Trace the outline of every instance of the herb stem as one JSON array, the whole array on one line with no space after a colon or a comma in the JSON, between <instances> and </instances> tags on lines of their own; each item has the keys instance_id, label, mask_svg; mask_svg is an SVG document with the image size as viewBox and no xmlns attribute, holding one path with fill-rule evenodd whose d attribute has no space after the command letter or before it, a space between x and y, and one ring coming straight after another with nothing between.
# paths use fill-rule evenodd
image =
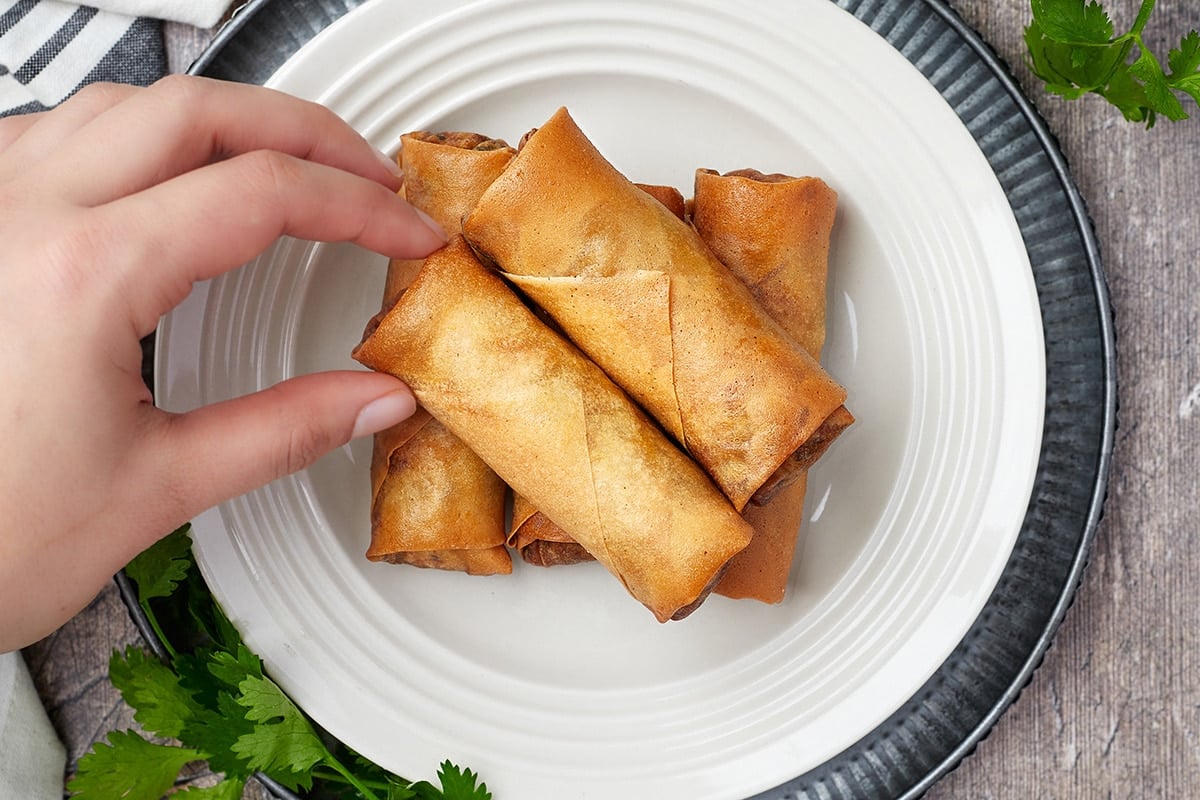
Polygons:
<instances>
[{"instance_id":1,"label":"herb stem","mask_svg":"<svg viewBox=\"0 0 1200 800\"><path fill-rule=\"evenodd\" d=\"M150 625L157 638L162 644L172 661L176 659L177 653L166 636L159 623L147 600L139 600L139 604L143 610Z\"/></svg>"},{"instance_id":2,"label":"herb stem","mask_svg":"<svg viewBox=\"0 0 1200 800\"><path fill-rule=\"evenodd\" d=\"M355 776L340 763L331 753L323 761L326 765L332 769L359 792L364 800L380 800L379 796L374 793L364 782Z\"/></svg>"},{"instance_id":3,"label":"herb stem","mask_svg":"<svg viewBox=\"0 0 1200 800\"><path fill-rule=\"evenodd\" d=\"M332 772L315 768L312 772L313 777L320 780L349 785L351 785L344 772ZM390 786L387 782L373 780L362 778L357 778L358 782L363 786L375 789L387 790Z\"/></svg>"},{"instance_id":4,"label":"herb stem","mask_svg":"<svg viewBox=\"0 0 1200 800\"><path fill-rule=\"evenodd\" d=\"M1145 27L1156 4L1156 0L1143 0L1136 18L1131 30L1131 33L1138 36L1140 46L1140 34Z\"/></svg>"}]
</instances>

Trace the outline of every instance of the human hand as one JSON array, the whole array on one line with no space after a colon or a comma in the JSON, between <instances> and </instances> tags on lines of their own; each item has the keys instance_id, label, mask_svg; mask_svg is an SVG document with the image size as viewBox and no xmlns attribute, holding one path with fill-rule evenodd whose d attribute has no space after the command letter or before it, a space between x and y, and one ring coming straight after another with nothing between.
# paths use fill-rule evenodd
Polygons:
<instances>
[{"instance_id":1,"label":"human hand","mask_svg":"<svg viewBox=\"0 0 1200 800\"><path fill-rule=\"evenodd\" d=\"M91 86L52 111L0 121L0 440L0 652L21 647L50 632L89 602L108 579L137 553L202 510L307 465L352 438L388 427L412 413L415 401L405 385L387 375L350 370L299 377L259 393L177 415L157 409L142 381L140 339L155 329L160 317L185 298L194 284L249 261L282 234L323 241L352 241L392 257L420 258L445 243L397 194L399 174L353 130L322 107L257 87L175 76L146 89L112 85Z\"/></svg>"}]
</instances>

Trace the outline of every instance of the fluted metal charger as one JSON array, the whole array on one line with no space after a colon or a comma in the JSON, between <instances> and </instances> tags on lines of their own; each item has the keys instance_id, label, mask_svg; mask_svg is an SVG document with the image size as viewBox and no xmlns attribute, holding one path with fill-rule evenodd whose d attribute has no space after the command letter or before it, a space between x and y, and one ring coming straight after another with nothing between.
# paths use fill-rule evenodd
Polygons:
<instances>
[{"instance_id":1,"label":"fluted metal charger","mask_svg":"<svg viewBox=\"0 0 1200 800\"><path fill-rule=\"evenodd\" d=\"M873 28L922 71L961 118L1000 181L1024 240L1045 331L1046 399L1041 451L1028 507L1008 561L981 613L940 668L885 721L847 749L759 798L916 796L952 767L978 742L1024 685L1040 659L1079 581L1100 513L1115 421L1115 378L1108 304L1096 248L1084 210L1051 137L989 50L941 3L910 2L838 3ZM359 3L300 3L260 2L249 4L220 35L193 70L222 78L259 82L266 80L304 43Z\"/></svg>"}]
</instances>

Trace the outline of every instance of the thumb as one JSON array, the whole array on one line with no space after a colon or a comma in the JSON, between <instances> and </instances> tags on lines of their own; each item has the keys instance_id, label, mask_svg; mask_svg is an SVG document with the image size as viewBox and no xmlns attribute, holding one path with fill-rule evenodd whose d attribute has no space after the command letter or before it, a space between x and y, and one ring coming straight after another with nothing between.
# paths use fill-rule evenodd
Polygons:
<instances>
[{"instance_id":1,"label":"thumb","mask_svg":"<svg viewBox=\"0 0 1200 800\"><path fill-rule=\"evenodd\" d=\"M163 510L170 518L187 519L212 506L308 466L324 454L358 436L368 435L398 423L413 414L417 403L408 387L396 378L380 373L356 371L323 372L290 379L260 392L203 407L181 415L168 415L159 446L154 448L164 460L153 473L172 483L160 495L177 507Z\"/></svg>"}]
</instances>

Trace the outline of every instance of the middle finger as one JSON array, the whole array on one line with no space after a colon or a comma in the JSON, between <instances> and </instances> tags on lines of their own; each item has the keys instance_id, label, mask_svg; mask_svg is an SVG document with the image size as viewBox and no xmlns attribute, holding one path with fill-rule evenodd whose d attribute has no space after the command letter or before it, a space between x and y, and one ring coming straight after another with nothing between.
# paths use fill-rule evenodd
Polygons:
<instances>
[{"instance_id":1,"label":"middle finger","mask_svg":"<svg viewBox=\"0 0 1200 800\"><path fill-rule=\"evenodd\" d=\"M144 89L134 86L111 83L95 83L87 86L53 109L13 117L0 121L0 157L5 169L24 170L32 163L40 162L62 147L64 141L82 127L113 107Z\"/></svg>"}]
</instances>

